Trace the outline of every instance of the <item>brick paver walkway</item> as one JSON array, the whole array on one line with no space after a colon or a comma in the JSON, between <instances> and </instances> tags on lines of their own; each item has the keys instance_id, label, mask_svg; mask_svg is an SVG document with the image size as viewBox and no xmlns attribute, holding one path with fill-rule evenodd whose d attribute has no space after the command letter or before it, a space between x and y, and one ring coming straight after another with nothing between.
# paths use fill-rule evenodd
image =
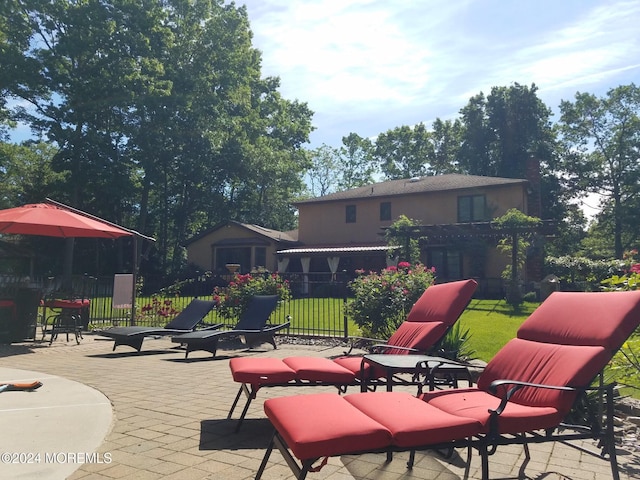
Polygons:
<instances>
[{"instance_id":1,"label":"brick paver walkway","mask_svg":"<svg viewBox=\"0 0 640 480\"><path fill-rule=\"evenodd\" d=\"M169 339L150 339L145 341L141 355L123 346L111 353L112 343L87 334L80 345L59 339L51 347L37 342L0 346L0 366L41 372L81 382L102 392L113 403L114 423L98 452L111 454L112 463L83 464L68 478L72 480L89 479L241 480L253 479L270 438L270 427L262 412L262 400L276 396L335 390L328 387L300 388L273 388L261 390L239 434L233 433L234 422L225 419L238 387L232 380L228 366L228 358L240 355L282 357L296 355L331 356L342 352L341 348L283 345L275 351L269 346L249 352L241 349L221 349L216 360L204 352L192 352L188 361L183 361L184 353L173 349ZM532 458L523 477L518 475L523 458L522 448L516 447L503 448L489 460L492 478L609 480L612 476L607 462L560 444L532 445ZM413 470L406 469L407 454L396 454L393 461L387 464L383 454L332 458L321 472L308 475L310 480L385 479L460 479L464 477L466 451L459 451L452 459L444 460L433 454L418 454ZM266 480L294 478L278 452L274 452L262 479ZM640 460L636 454L620 454L622 480L640 479ZM472 460L469 479L480 479L479 460L476 454Z\"/></svg>"}]
</instances>

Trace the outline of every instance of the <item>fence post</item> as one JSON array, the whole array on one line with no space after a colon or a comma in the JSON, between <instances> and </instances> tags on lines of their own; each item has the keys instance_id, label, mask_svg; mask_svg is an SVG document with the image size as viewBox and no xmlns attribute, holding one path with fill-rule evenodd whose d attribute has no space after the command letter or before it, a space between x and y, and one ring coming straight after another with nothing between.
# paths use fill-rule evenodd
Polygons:
<instances>
[{"instance_id":1,"label":"fence post","mask_svg":"<svg viewBox=\"0 0 640 480\"><path fill-rule=\"evenodd\" d=\"M347 341L348 337L348 325L347 308L346 310L347 303L347 299L346 292L343 298L343 321L344 329L343 333L344 337L344 340Z\"/></svg>"}]
</instances>

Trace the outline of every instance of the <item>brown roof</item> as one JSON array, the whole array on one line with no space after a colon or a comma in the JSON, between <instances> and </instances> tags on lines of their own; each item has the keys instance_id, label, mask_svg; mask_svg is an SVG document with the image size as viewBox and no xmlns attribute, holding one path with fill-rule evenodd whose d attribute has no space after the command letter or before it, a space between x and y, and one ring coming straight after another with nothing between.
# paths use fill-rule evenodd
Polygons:
<instances>
[{"instance_id":1,"label":"brown roof","mask_svg":"<svg viewBox=\"0 0 640 480\"><path fill-rule=\"evenodd\" d=\"M451 190L458 190L499 186L526 183L528 180L520 179L454 174L445 175L425 176L408 179L392 180L356 188L306 200L299 201L294 204L299 205L310 203L360 199L370 197L383 197Z\"/></svg>"},{"instance_id":2,"label":"brown roof","mask_svg":"<svg viewBox=\"0 0 640 480\"><path fill-rule=\"evenodd\" d=\"M295 230L284 232L271 229L254 224L248 224L235 221L229 221L217 225L210 229L204 231L185 241L184 246L187 246L196 241L212 233L226 225L233 224L249 230L277 242L288 243L297 243L298 239L297 236L299 231Z\"/></svg>"}]
</instances>

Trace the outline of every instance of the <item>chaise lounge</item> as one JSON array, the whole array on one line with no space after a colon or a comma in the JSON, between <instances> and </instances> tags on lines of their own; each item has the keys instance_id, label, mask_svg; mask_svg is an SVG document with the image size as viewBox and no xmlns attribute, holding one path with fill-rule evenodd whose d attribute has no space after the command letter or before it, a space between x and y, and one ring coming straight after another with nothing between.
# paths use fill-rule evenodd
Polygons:
<instances>
[{"instance_id":1,"label":"chaise lounge","mask_svg":"<svg viewBox=\"0 0 640 480\"><path fill-rule=\"evenodd\" d=\"M516 338L507 343L488 364L475 387L434 391L414 396L405 392L368 392L341 396L329 394L303 395L265 400L264 409L275 431L255 478L259 480L264 472L273 449L280 451L298 480L304 479L308 473L322 467L328 457L376 452L411 451L409 466L413 465L414 451L466 447L470 456L473 448L480 452L482 479L489 479L489 457L499 446L513 444L524 445L526 462L529 457L528 444L576 439L595 439L603 449L597 455L608 458L614 480L619 480L613 426L613 385L590 387L593 381L640 323L640 291L587 293L555 292L520 326ZM565 421L574 403L586 399L586 391L599 390L606 399L605 420L595 415L578 426ZM324 457L318 468L312 466Z\"/></svg>"},{"instance_id":2,"label":"chaise lounge","mask_svg":"<svg viewBox=\"0 0 640 480\"><path fill-rule=\"evenodd\" d=\"M201 330L179 335L172 338L172 342L181 344L185 346L185 360L192 351L201 350L209 352L216 356L219 340L240 337L243 342L250 346L266 342L277 348L275 341L275 333L289 326L290 322L279 324L267 324L268 319L277 306L279 299L278 295L255 295L251 299L245 311L238 322L231 330Z\"/></svg>"},{"instance_id":3,"label":"chaise lounge","mask_svg":"<svg viewBox=\"0 0 640 480\"><path fill-rule=\"evenodd\" d=\"M96 331L97 334L114 339L113 351L119 345L125 345L133 348L140 352L144 339L148 337L163 336L174 335L193 331L197 326L209 313L216 306L216 302L212 301L193 299L187 307L183 310L170 322L163 327L131 326L115 327L104 330ZM222 324L215 324L205 328L208 330L214 330L221 327Z\"/></svg>"},{"instance_id":4,"label":"chaise lounge","mask_svg":"<svg viewBox=\"0 0 640 480\"><path fill-rule=\"evenodd\" d=\"M290 357L282 359L270 358L234 358L230 360L230 367L234 381L241 384L228 415L230 420L243 392L247 399L236 427L238 431L252 401L260 388L267 387L296 386L319 386L328 385L335 386L343 393L348 386L362 385L365 380L368 385L375 385L379 378L383 382L393 381L399 383L407 383L400 377L386 378L384 373L363 362L361 355L346 355L334 359L311 357ZM391 355L415 354L433 351L458 319L470 301L477 287L477 282L472 279L429 286L412 308L406 319L385 344L374 345L373 351Z\"/></svg>"}]
</instances>

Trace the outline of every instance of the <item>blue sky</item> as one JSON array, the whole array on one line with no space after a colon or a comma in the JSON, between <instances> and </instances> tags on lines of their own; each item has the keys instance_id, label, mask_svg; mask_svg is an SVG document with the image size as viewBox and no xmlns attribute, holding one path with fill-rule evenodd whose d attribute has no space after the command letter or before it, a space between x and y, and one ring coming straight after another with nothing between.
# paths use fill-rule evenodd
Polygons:
<instances>
[{"instance_id":1,"label":"blue sky","mask_svg":"<svg viewBox=\"0 0 640 480\"><path fill-rule=\"evenodd\" d=\"M394 2L387 0L238 0L237 5L246 5L254 37L252 44L262 52L262 76L278 76L281 80L281 92L286 99L306 102L315 113L310 147L314 148L324 143L336 147L341 144L341 138L352 132L365 137L373 137L392 128L424 122L429 127L435 118L455 118L471 96L480 92L489 93L492 86L536 83L539 97L556 112L561 100L572 100L578 91L604 96L609 89L629 83L640 84L640 3L636 0L423 0Z\"/></svg>"}]
</instances>

